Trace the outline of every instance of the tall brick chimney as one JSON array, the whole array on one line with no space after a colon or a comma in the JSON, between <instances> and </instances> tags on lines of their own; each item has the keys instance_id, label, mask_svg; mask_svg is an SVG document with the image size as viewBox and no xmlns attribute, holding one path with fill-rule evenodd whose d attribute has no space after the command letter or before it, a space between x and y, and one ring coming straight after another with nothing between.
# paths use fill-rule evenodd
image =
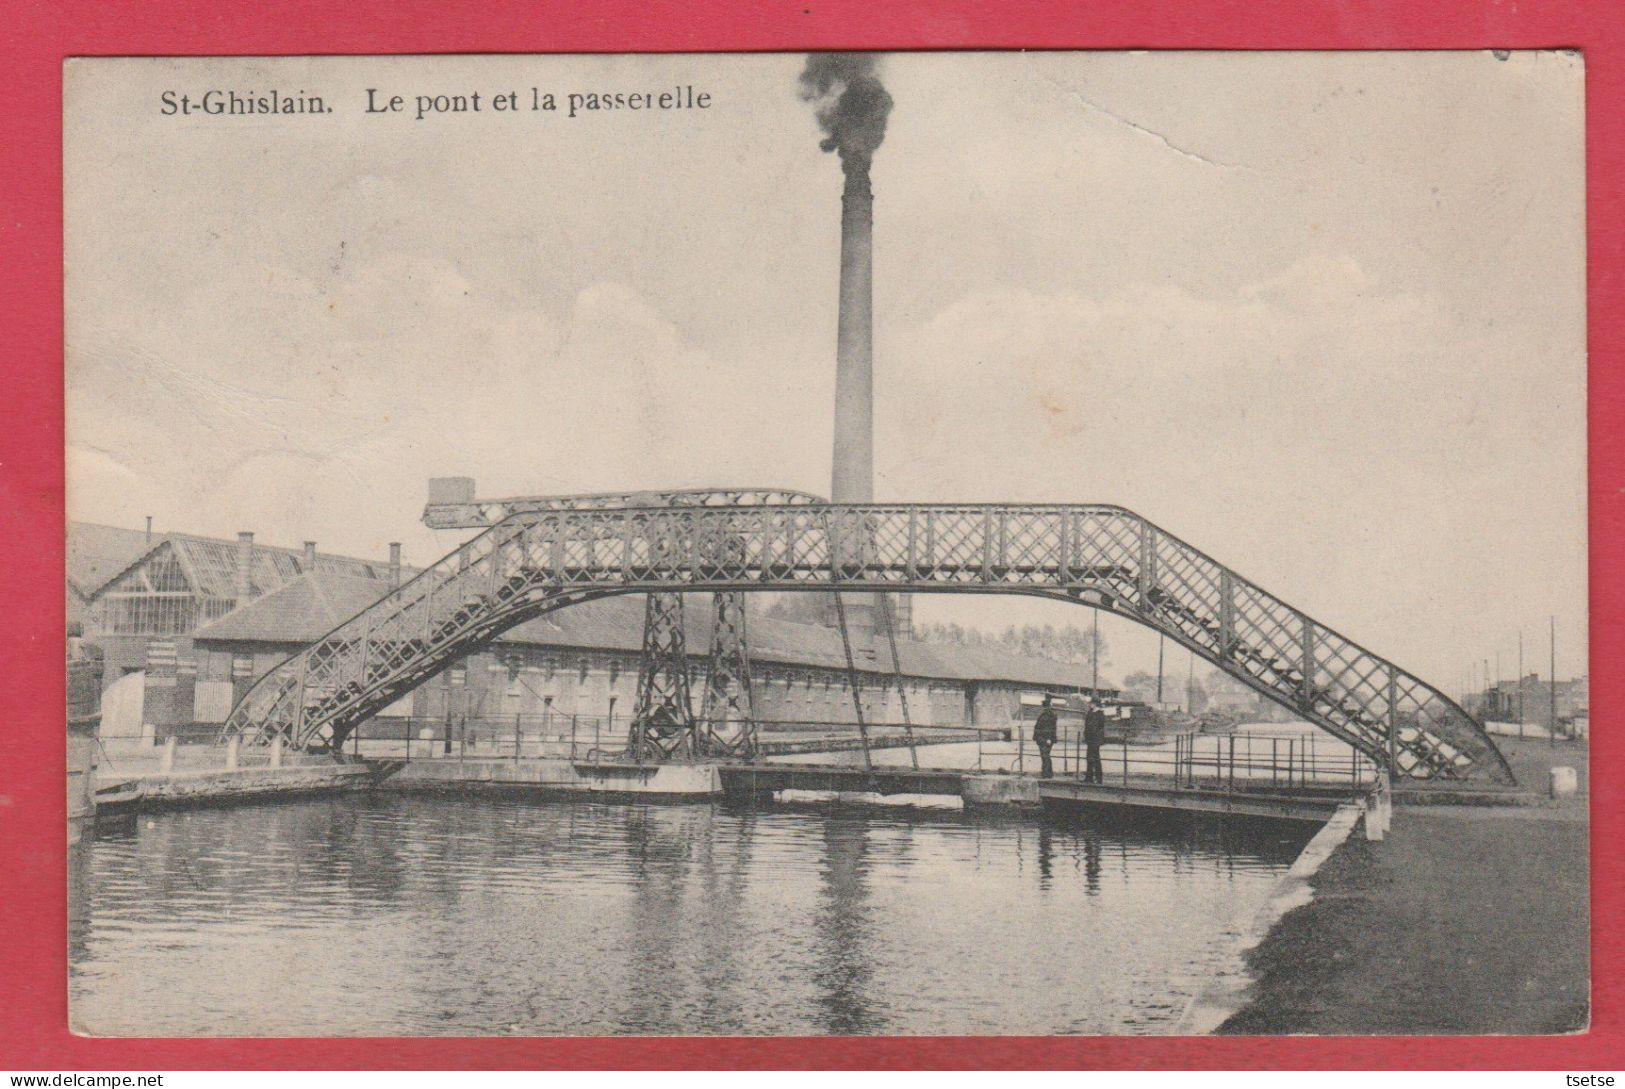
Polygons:
<instances>
[{"instance_id":1,"label":"tall brick chimney","mask_svg":"<svg viewBox=\"0 0 1625 1089\"><path fill-rule=\"evenodd\" d=\"M878 56L859 52L811 52L799 79L801 99L813 103L823 136L821 150L838 152L844 177L843 189L831 497L837 504L873 503L873 434L872 281L873 200L870 182L871 160L883 141L893 100L879 77ZM842 595L830 599L843 605L848 621L847 630L871 647L879 613L874 595ZM863 527L844 527L830 541L833 558L842 565L860 561L871 547Z\"/></svg>"},{"instance_id":2,"label":"tall brick chimney","mask_svg":"<svg viewBox=\"0 0 1625 1089\"><path fill-rule=\"evenodd\" d=\"M253 562L254 534L250 531L238 532L235 571L235 588L236 601L239 606L248 601L252 595L253 588L251 575Z\"/></svg>"},{"instance_id":3,"label":"tall brick chimney","mask_svg":"<svg viewBox=\"0 0 1625 1089\"><path fill-rule=\"evenodd\" d=\"M832 486L831 497L837 503L867 503L873 501L872 350L872 261L873 201L867 156L842 156L845 183L843 193Z\"/></svg>"},{"instance_id":4,"label":"tall brick chimney","mask_svg":"<svg viewBox=\"0 0 1625 1089\"><path fill-rule=\"evenodd\" d=\"M389 545L389 580L392 588L398 588L401 583L402 564L401 557L401 543L392 541Z\"/></svg>"}]
</instances>

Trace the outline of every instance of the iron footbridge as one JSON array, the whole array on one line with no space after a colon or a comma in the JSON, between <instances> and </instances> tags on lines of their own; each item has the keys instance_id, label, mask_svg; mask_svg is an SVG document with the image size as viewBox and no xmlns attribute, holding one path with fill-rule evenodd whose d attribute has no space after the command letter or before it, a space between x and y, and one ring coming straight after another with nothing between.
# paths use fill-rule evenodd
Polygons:
<instances>
[{"instance_id":1,"label":"iron footbridge","mask_svg":"<svg viewBox=\"0 0 1625 1089\"><path fill-rule=\"evenodd\" d=\"M1511 783L1513 773L1481 725L1438 689L1287 604L1216 560L1125 508L1107 505L933 504L840 505L809 501L678 504L657 500L649 505L594 505L514 511L263 676L231 711L222 734L264 744L277 737L302 750L337 749L358 724L519 623L572 604L620 594L742 593L757 590L1023 594L1100 608L1156 630L1400 776Z\"/></svg>"}]
</instances>

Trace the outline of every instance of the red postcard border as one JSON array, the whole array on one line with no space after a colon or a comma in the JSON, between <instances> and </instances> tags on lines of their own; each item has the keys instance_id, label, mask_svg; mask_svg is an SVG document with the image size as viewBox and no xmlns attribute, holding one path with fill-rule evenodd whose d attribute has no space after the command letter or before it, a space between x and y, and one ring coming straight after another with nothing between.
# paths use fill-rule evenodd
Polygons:
<instances>
[{"instance_id":1,"label":"red postcard border","mask_svg":"<svg viewBox=\"0 0 1625 1089\"><path fill-rule=\"evenodd\" d=\"M1625 443L1614 427L1625 401L1620 364L1625 331L1625 140L1625 21L1613 0L1184 0L1157 5L951 2L885 5L849 0L658 2L492 0L466 6L372 0L310 0L274 5L228 0L208 4L171 0L12 0L0 25L6 44L0 87L7 168L0 179L9 414L0 442L1 568L12 620L0 633L8 684L0 687L0 861L0 1068L19 1070L370 1068L1490 1068L1617 1069L1622 1063L1620 908L1624 867L1610 847L1621 841L1621 741L1612 731L1622 680L1604 665L1625 653L1618 568L1625 517ZM1182 49L1335 49L1578 48L1586 60L1593 722L1593 1024L1589 1034L1552 1038L999 1038L98 1040L72 1036L66 1028L62 637L63 537L61 63L76 55L326 54L1126 47Z\"/></svg>"}]
</instances>

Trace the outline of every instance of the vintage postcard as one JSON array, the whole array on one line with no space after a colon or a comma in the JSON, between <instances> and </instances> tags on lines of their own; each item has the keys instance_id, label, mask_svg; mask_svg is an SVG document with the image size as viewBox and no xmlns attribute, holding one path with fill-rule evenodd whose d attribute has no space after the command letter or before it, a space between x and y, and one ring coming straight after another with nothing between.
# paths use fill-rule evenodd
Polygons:
<instances>
[{"instance_id":1,"label":"vintage postcard","mask_svg":"<svg viewBox=\"0 0 1625 1089\"><path fill-rule=\"evenodd\" d=\"M71 1026L94 1036L687 1035L1558 1034L1589 1026L1584 61L1572 51L1352 53L1133 52L112 58L68 61L64 75Z\"/></svg>"}]
</instances>

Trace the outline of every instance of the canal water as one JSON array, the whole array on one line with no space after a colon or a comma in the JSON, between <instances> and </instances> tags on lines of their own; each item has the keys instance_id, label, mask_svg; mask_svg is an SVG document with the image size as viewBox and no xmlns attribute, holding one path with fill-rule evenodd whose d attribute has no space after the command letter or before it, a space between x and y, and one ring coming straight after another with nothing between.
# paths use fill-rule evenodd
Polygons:
<instances>
[{"instance_id":1,"label":"canal water","mask_svg":"<svg viewBox=\"0 0 1625 1089\"><path fill-rule=\"evenodd\" d=\"M144 814L132 828L75 847L70 862L70 1000L77 1030L108 1035L501 1034L863 1034L1152 1033L1172 1030L1187 1001L1215 975L1237 970L1239 935L1310 833L1203 825L1084 824L893 807L734 808L724 803L670 806L547 803L376 793L273 805Z\"/></svg>"}]
</instances>

